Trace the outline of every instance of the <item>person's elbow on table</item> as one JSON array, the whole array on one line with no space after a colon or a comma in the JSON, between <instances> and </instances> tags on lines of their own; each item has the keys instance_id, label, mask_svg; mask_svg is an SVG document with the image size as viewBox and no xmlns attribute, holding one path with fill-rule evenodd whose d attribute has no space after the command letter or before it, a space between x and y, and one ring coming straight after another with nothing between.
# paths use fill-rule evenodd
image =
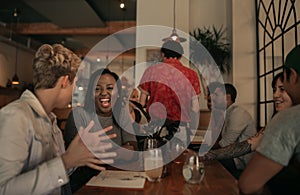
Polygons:
<instances>
[{"instance_id":1,"label":"person's elbow on table","mask_svg":"<svg viewBox=\"0 0 300 195\"><path fill-rule=\"evenodd\" d=\"M246 177L240 177L240 179L238 181L238 185L240 192L240 194L260 194L262 192L263 188L264 187L255 182L247 180L247 179L244 178Z\"/></svg>"}]
</instances>

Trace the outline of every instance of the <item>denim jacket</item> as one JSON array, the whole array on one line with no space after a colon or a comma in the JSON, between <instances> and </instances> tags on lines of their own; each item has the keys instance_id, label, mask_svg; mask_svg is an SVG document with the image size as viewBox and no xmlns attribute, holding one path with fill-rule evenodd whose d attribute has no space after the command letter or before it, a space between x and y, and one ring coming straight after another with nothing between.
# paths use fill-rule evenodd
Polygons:
<instances>
[{"instance_id":1,"label":"denim jacket","mask_svg":"<svg viewBox=\"0 0 300 195\"><path fill-rule=\"evenodd\" d=\"M11 103L0 110L0 194L10 195L23 194L60 194L62 185L68 183L68 175L60 155L65 152L62 134L56 123L56 116L52 113L48 116L39 101L31 91L25 91L19 99Z\"/></svg>"}]
</instances>

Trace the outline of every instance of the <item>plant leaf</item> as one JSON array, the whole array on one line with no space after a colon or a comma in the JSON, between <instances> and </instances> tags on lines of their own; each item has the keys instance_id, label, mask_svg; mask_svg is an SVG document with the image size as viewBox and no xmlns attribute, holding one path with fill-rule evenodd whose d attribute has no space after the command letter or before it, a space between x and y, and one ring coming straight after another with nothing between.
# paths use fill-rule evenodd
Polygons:
<instances>
[{"instance_id":1,"label":"plant leaf","mask_svg":"<svg viewBox=\"0 0 300 195\"><path fill-rule=\"evenodd\" d=\"M195 62L197 62L201 63L201 55L203 54L197 54L196 48L196 44L200 44L198 43L200 42L208 51L211 55L215 61L219 68L222 73L229 72L231 71L231 66L230 62L231 54L230 45L226 37L225 36L226 30L225 28L224 30L222 25L218 30L215 26L212 26L212 29L209 27L198 28L189 33L192 37L194 37L199 42L195 43L191 44L191 54L190 58Z\"/></svg>"}]
</instances>

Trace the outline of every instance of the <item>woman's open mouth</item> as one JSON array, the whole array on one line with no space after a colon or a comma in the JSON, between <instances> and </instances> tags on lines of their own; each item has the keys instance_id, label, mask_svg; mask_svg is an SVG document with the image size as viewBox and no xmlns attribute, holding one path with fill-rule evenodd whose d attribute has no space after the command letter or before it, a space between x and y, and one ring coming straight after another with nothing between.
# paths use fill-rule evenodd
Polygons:
<instances>
[{"instance_id":1,"label":"woman's open mouth","mask_svg":"<svg viewBox=\"0 0 300 195\"><path fill-rule=\"evenodd\" d=\"M108 108L110 106L110 102L111 102L110 98L101 98L100 101L101 107Z\"/></svg>"}]
</instances>

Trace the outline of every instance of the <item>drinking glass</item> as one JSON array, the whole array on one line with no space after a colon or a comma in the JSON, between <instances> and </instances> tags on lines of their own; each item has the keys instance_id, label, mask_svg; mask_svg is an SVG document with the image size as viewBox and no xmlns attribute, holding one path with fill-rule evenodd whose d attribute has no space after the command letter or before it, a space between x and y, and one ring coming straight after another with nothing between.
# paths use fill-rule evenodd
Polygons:
<instances>
[{"instance_id":1,"label":"drinking glass","mask_svg":"<svg viewBox=\"0 0 300 195\"><path fill-rule=\"evenodd\" d=\"M144 167L147 178L150 182L159 182L162 175L163 167L163 161L162 152L160 148L158 148L158 145L157 140L153 139L147 139L145 140L144 151Z\"/></svg>"},{"instance_id":2,"label":"drinking glass","mask_svg":"<svg viewBox=\"0 0 300 195\"><path fill-rule=\"evenodd\" d=\"M172 139L172 143L170 144L172 159L174 159L173 162L177 164L183 164L184 162L184 160L186 148L183 142L175 137Z\"/></svg>"},{"instance_id":3,"label":"drinking glass","mask_svg":"<svg viewBox=\"0 0 300 195\"><path fill-rule=\"evenodd\" d=\"M201 182L204 176L204 166L203 162L201 162L200 158L196 153L192 154L187 157L185 162L183 166L182 173L184 178L187 183L193 184L197 184Z\"/></svg>"}]
</instances>

